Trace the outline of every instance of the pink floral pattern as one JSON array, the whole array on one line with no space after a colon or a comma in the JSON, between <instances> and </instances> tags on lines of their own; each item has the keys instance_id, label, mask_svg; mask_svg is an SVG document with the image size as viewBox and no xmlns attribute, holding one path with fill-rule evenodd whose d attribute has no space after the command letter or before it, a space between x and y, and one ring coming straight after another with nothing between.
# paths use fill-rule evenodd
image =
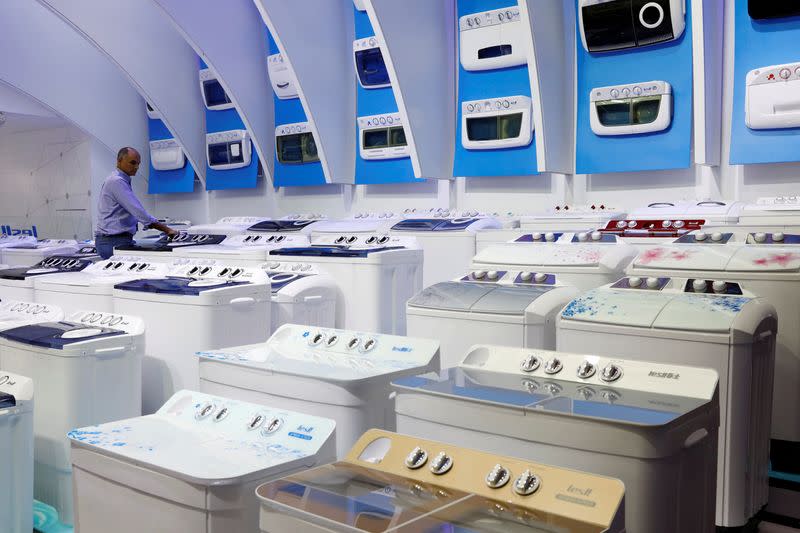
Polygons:
<instances>
[{"instance_id":1,"label":"pink floral pattern","mask_svg":"<svg viewBox=\"0 0 800 533\"><path fill-rule=\"evenodd\" d=\"M654 247L646 250L640 254L637 263L644 265L650 264L656 261L662 260L685 261L691 257L692 253L686 250L678 249L673 249L661 247Z\"/></svg>"},{"instance_id":2,"label":"pink floral pattern","mask_svg":"<svg viewBox=\"0 0 800 533\"><path fill-rule=\"evenodd\" d=\"M793 262L800 260L800 254L792 252L785 252L783 253L775 253L771 254L766 257L757 258L753 260L754 264L761 266L778 265L782 267L787 267Z\"/></svg>"}]
</instances>

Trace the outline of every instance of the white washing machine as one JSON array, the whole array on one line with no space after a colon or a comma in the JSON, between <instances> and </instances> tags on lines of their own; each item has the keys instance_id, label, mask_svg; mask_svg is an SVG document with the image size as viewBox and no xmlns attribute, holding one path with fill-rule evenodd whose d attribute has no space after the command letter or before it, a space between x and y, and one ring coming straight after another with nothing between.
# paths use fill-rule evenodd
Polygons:
<instances>
[{"instance_id":1,"label":"white washing machine","mask_svg":"<svg viewBox=\"0 0 800 533\"><path fill-rule=\"evenodd\" d=\"M298 324L328 328L336 327L336 303L338 295L338 288L335 280L327 274L320 272L318 268L310 264L282 264L278 262L271 262L261 265L271 282L271 334L284 324Z\"/></svg>"},{"instance_id":2,"label":"white washing machine","mask_svg":"<svg viewBox=\"0 0 800 533\"><path fill-rule=\"evenodd\" d=\"M481 345L473 347L460 365L437 374L394 380L398 431L497 453L505 453L553 465L573 468L620 479L626 485L626 527L631 531L654 533L713 533L715 529L715 500L719 414L716 371L709 369L549 351Z\"/></svg>"},{"instance_id":3,"label":"white washing machine","mask_svg":"<svg viewBox=\"0 0 800 533\"><path fill-rule=\"evenodd\" d=\"M93 260L76 258L68 255L55 255L47 258L32 266L11 268L0 270L0 299L11 299L27 301L35 301L34 279L41 277L55 274L81 272L93 264Z\"/></svg>"},{"instance_id":4,"label":"white washing machine","mask_svg":"<svg viewBox=\"0 0 800 533\"><path fill-rule=\"evenodd\" d=\"M194 225L187 229L187 233L192 234L209 234L229 236L243 234L252 226L264 220L269 220L269 217L247 216L233 216L229 217L223 217L219 219L214 223Z\"/></svg>"},{"instance_id":5,"label":"white washing machine","mask_svg":"<svg viewBox=\"0 0 800 533\"><path fill-rule=\"evenodd\" d=\"M743 205L739 215L738 224L727 229L754 232L769 232L800 233L800 196L796 195L767 197L758 198L755 203Z\"/></svg>"},{"instance_id":6,"label":"white washing machine","mask_svg":"<svg viewBox=\"0 0 800 533\"><path fill-rule=\"evenodd\" d=\"M33 430L34 388L32 379L7 372L0 368L0 451L0 479L4 480L0 486L0 522L7 533L30 533L33 529L33 470L34 462L33 453L34 443Z\"/></svg>"},{"instance_id":7,"label":"white washing machine","mask_svg":"<svg viewBox=\"0 0 800 533\"><path fill-rule=\"evenodd\" d=\"M296 265L315 267L334 278L339 289L336 305L336 328L404 335L406 324L406 301L421 289L423 253L414 238L371 233L327 234L312 233L310 247L304 247L275 249L270 252L270 262L279 263L282 268L292 268Z\"/></svg>"},{"instance_id":8,"label":"white washing machine","mask_svg":"<svg viewBox=\"0 0 800 533\"><path fill-rule=\"evenodd\" d=\"M322 234L326 235L335 234L359 234L388 233L392 225L403 219L402 214L386 211L388 212L360 212L346 218L321 220L314 224L311 230L312 234Z\"/></svg>"},{"instance_id":9,"label":"white washing machine","mask_svg":"<svg viewBox=\"0 0 800 533\"><path fill-rule=\"evenodd\" d=\"M264 481L331 461L335 458L335 425L332 420L289 411L264 404L253 404L186 390L176 392L155 414L76 429L69 433L76 505L76 531L83 533L106 533L111 530L118 533L167 532L198 533L251 533L258 530L258 507L254 489Z\"/></svg>"},{"instance_id":10,"label":"white washing machine","mask_svg":"<svg viewBox=\"0 0 800 533\"><path fill-rule=\"evenodd\" d=\"M312 412L335 420L337 431L337 456L342 458L364 431L374 427L394 429L394 401L389 394L389 383L396 377L420 374L439 369L439 342L431 340L287 324L280 327L266 343L233 347L198 353L200 369L200 391L305 412Z\"/></svg>"},{"instance_id":11,"label":"white washing machine","mask_svg":"<svg viewBox=\"0 0 800 533\"><path fill-rule=\"evenodd\" d=\"M141 365L144 348L144 322L140 318L115 314L80 311L62 321L33 324L0 331L0 368L31 377L36 385L36 408L34 414L34 494L36 499L56 507L61 523L72 524L73 516L71 468L69 458L69 444L65 434L72 428L90 424L96 424L140 414L141 398Z\"/></svg>"},{"instance_id":12,"label":"white washing machine","mask_svg":"<svg viewBox=\"0 0 800 533\"><path fill-rule=\"evenodd\" d=\"M716 525L723 527L743 527L767 502L772 388L777 327L777 313L772 305L734 283L726 283L722 292L714 291L715 280L676 278L623 278L616 283L588 291L568 304L562 312L558 323L557 344L559 351L594 354L673 364L711 367L719 374L720 421L717 481ZM715 287L723 288L718 279Z\"/></svg>"},{"instance_id":13,"label":"white washing machine","mask_svg":"<svg viewBox=\"0 0 800 533\"><path fill-rule=\"evenodd\" d=\"M411 237L415 237L424 252L423 285L427 286L457 277L467 269L476 251L476 234L481 231L491 229L501 229L503 224L491 217L483 216L475 210L451 216L437 216L430 218L407 218L391 226L391 234Z\"/></svg>"},{"instance_id":14,"label":"white washing machine","mask_svg":"<svg viewBox=\"0 0 800 533\"><path fill-rule=\"evenodd\" d=\"M466 447L373 429L363 435L343 461L302 472L259 486L255 493L261 503L260 531L264 533L369 531L375 533L449 533L624 532L625 488L619 480L470 449Z\"/></svg>"},{"instance_id":15,"label":"white washing machine","mask_svg":"<svg viewBox=\"0 0 800 533\"><path fill-rule=\"evenodd\" d=\"M319 223L327 218L325 215L316 213L294 213L277 219L271 218L263 220L251 226L247 229L246 234L275 235L282 234L280 235L299 234L306 235L310 234Z\"/></svg>"},{"instance_id":16,"label":"white washing machine","mask_svg":"<svg viewBox=\"0 0 800 533\"><path fill-rule=\"evenodd\" d=\"M237 344L263 342L269 336L270 320L270 289L268 277L260 268L241 267L222 264L196 264L189 263L171 267L168 277L133 280L117 284L113 290L114 312L143 317L147 330L146 351L142 366L142 413L153 414L175 391L189 387L195 389L199 386L197 359L194 354L198 351L216 349Z\"/></svg>"},{"instance_id":17,"label":"white washing machine","mask_svg":"<svg viewBox=\"0 0 800 533\"><path fill-rule=\"evenodd\" d=\"M80 272L66 272L34 277L35 302L59 306L68 313L82 309L90 309L101 312L113 313L113 301L112 292L115 284L136 279L162 277L168 274L170 265L163 263L155 263L136 256L112 256L112 258L92 264Z\"/></svg>"},{"instance_id":18,"label":"white washing machine","mask_svg":"<svg viewBox=\"0 0 800 533\"><path fill-rule=\"evenodd\" d=\"M29 266L34 265L49 257L59 255L65 256L76 253L82 246L76 240L68 239L46 239L37 241L32 247L24 243L19 247L8 247L3 249L2 254L3 263L13 266Z\"/></svg>"},{"instance_id":19,"label":"white washing machine","mask_svg":"<svg viewBox=\"0 0 800 533\"><path fill-rule=\"evenodd\" d=\"M530 348L554 349L556 344L556 317L563 307L580 293L579 289L560 283L556 275L515 270L484 271L478 270L452 281L437 283L424 289L409 300L407 310L407 334L414 337L436 339L441 342L441 362L443 369L457 364L474 344L497 344Z\"/></svg>"},{"instance_id":20,"label":"white washing machine","mask_svg":"<svg viewBox=\"0 0 800 533\"><path fill-rule=\"evenodd\" d=\"M17 235L13 236L5 234L0 234L0 263L7 264L4 260L3 255L3 251L7 248L17 247L16 248L28 247L33 248L39 240L35 236Z\"/></svg>"},{"instance_id":21,"label":"white washing machine","mask_svg":"<svg viewBox=\"0 0 800 533\"><path fill-rule=\"evenodd\" d=\"M176 249L172 255L176 257L199 258L205 258L219 260L229 264L252 266L257 266L268 260L270 250L283 247L296 247L309 246L310 242L308 236L303 234L248 234L228 236L221 244L188 247Z\"/></svg>"},{"instance_id":22,"label":"white washing machine","mask_svg":"<svg viewBox=\"0 0 800 533\"><path fill-rule=\"evenodd\" d=\"M592 288L618 280L624 274L625 269L636 255L637 249L612 235L603 235L595 230L594 232L552 232L525 234L514 242L495 245L479 253L473 258L471 268L482 271L521 270L551 274L555 274L562 283L572 285L582 289Z\"/></svg>"},{"instance_id":23,"label":"white washing machine","mask_svg":"<svg viewBox=\"0 0 800 533\"><path fill-rule=\"evenodd\" d=\"M117 247L113 250L115 255L135 255L152 262L172 262L176 257L171 253L178 249L221 244L225 239L226 235L210 234L195 234L181 233L173 237L162 236L155 238L136 239L134 244Z\"/></svg>"}]
</instances>

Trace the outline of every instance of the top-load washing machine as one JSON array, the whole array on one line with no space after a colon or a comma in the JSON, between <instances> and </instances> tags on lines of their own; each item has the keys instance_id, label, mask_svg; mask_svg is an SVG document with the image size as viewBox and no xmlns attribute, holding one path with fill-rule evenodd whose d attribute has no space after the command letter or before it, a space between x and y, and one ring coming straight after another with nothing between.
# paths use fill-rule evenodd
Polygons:
<instances>
[{"instance_id":1,"label":"top-load washing machine","mask_svg":"<svg viewBox=\"0 0 800 533\"><path fill-rule=\"evenodd\" d=\"M751 204L745 204L742 208L735 229L742 231L759 232L769 232L800 233L800 196L796 195L786 196L768 197L758 198L756 202Z\"/></svg>"},{"instance_id":2,"label":"top-load washing machine","mask_svg":"<svg viewBox=\"0 0 800 533\"><path fill-rule=\"evenodd\" d=\"M219 260L229 264L252 266L259 265L267 261L271 250L283 247L297 247L308 246L310 242L307 235L301 234L247 234L228 236L219 244L176 248L172 255L176 257L196 258L203 258Z\"/></svg>"},{"instance_id":3,"label":"top-load washing machine","mask_svg":"<svg viewBox=\"0 0 800 533\"><path fill-rule=\"evenodd\" d=\"M155 414L76 429L69 433L74 478L76 529L83 533L132 533L155 532L210 533L252 533L258 529L259 508L254 489L264 481L335 460L335 425L332 420L294 412L268 405L248 403L186 390L174 394Z\"/></svg>"},{"instance_id":4,"label":"top-load washing machine","mask_svg":"<svg viewBox=\"0 0 800 533\"><path fill-rule=\"evenodd\" d=\"M711 533L715 531L715 499L719 413L716 372L710 369L568 353L482 345L473 347L457 367L444 370L442 374L404 378L394 381L398 431L497 453L505 453L548 464L573 468L620 479L626 487L626 528L632 532L663 533Z\"/></svg>"},{"instance_id":5,"label":"top-load washing machine","mask_svg":"<svg viewBox=\"0 0 800 533\"><path fill-rule=\"evenodd\" d=\"M0 486L0 519L6 533L30 533L33 529L33 450L34 446L33 427L34 392L33 380L29 378L7 372L0 367L0 451L0 478L3 482Z\"/></svg>"},{"instance_id":6,"label":"top-load washing machine","mask_svg":"<svg viewBox=\"0 0 800 533\"><path fill-rule=\"evenodd\" d=\"M356 235L377 233L382 234L388 233L392 225L403 219L402 215L394 212L359 212L345 218L321 220L315 223L312 228L312 234L356 234Z\"/></svg>"},{"instance_id":7,"label":"top-load washing machine","mask_svg":"<svg viewBox=\"0 0 800 533\"><path fill-rule=\"evenodd\" d=\"M34 297L36 302L59 306L67 312L83 309L90 309L100 312L113 312L113 299L112 294L114 285L128 280L167 276L170 265L163 263L157 263L135 256L112 256L112 258L92 264L80 272L55 273L34 278Z\"/></svg>"},{"instance_id":8,"label":"top-load washing machine","mask_svg":"<svg viewBox=\"0 0 800 533\"><path fill-rule=\"evenodd\" d=\"M581 292L576 287L562 284L555 275L517 270L475 270L456 280L437 283L427 287L408 301L407 312L407 334L414 337L436 339L441 342L441 360L443 369L457 364L472 345L489 343L529 348L555 349L556 343L556 317L563 307Z\"/></svg>"},{"instance_id":9,"label":"top-load washing machine","mask_svg":"<svg viewBox=\"0 0 800 533\"><path fill-rule=\"evenodd\" d=\"M452 279L462 274L468 267L476 251L476 234L480 231L491 229L500 229L502 226L500 222L490 216L482 216L478 211L468 211L454 215L450 213L427 218L406 218L391 226L391 234L415 237L424 253L424 261L422 282L424 286Z\"/></svg>"},{"instance_id":10,"label":"top-load washing machine","mask_svg":"<svg viewBox=\"0 0 800 533\"><path fill-rule=\"evenodd\" d=\"M251 226L246 230L245 234L274 235L282 235L299 234L306 235L310 234L318 224L326 219L325 215L313 213L304 214L296 213L279 218L273 218L265 219Z\"/></svg>"},{"instance_id":11,"label":"top-load washing machine","mask_svg":"<svg viewBox=\"0 0 800 533\"><path fill-rule=\"evenodd\" d=\"M187 232L192 225L191 220L183 219L175 219L167 217L157 219L159 223L164 224L177 231L182 232ZM136 238L154 237L162 234L161 230L153 228L145 228L136 233Z\"/></svg>"},{"instance_id":12,"label":"top-load washing machine","mask_svg":"<svg viewBox=\"0 0 800 533\"><path fill-rule=\"evenodd\" d=\"M144 323L140 318L113 314L80 311L63 321L38 323L0 331L0 368L33 378L36 389L36 408L34 412L35 458L34 491L36 499L51 505L58 510L60 522L72 524L72 486L67 431L76 427L140 415L141 395L141 360L144 349Z\"/></svg>"},{"instance_id":13,"label":"top-load washing machine","mask_svg":"<svg viewBox=\"0 0 800 533\"><path fill-rule=\"evenodd\" d=\"M114 312L143 317L147 330L146 351L142 366L142 412L152 414L176 391L188 387L196 390L199 385L198 368L195 352L246 343L264 342L269 335L270 321L270 290L268 278L261 268L241 267L217 262L196 264L186 259L187 263L172 266L167 277L137 279L117 284L113 291Z\"/></svg>"},{"instance_id":14,"label":"top-load washing machine","mask_svg":"<svg viewBox=\"0 0 800 533\"><path fill-rule=\"evenodd\" d=\"M4 249L8 248L29 246L27 247L34 247L38 241L37 237L25 235L15 235L15 236L4 234L0 234L0 263L7 265L4 259L3 254Z\"/></svg>"},{"instance_id":15,"label":"top-load washing machine","mask_svg":"<svg viewBox=\"0 0 800 533\"><path fill-rule=\"evenodd\" d=\"M32 266L26 267L9 268L4 270L0 270L0 299L11 299L27 301L35 301L35 290L34 279L49 275L64 273L79 272L84 270L93 264L93 260L76 258L69 255L55 255L47 258Z\"/></svg>"},{"instance_id":16,"label":"top-load washing machine","mask_svg":"<svg viewBox=\"0 0 800 533\"><path fill-rule=\"evenodd\" d=\"M21 243L21 245L4 248L2 252L2 262L11 266L29 266L34 265L49 257L59 255L65 256L76 253L83 246L73 239L45 239L38 241L31 246L27 243Z\"/></svg>"},{"instance_id":17,"label":"top-load washing machine","mask_svg":"<svg viewBox=\"0 0 800 533\"><path fill-rule=\"evenodd\" d=\"M558 323L557 344L559 351L593 354L663 363L713 368L719 376L720 421L717 478L716 525L723 527L742 527L766 504L768 488L769 445L775 346L778 322L775 308L763 298L756 297L739 284L705 279L631 277L587 292L569 303L562 312Z\"/></svg>"},{"instance_id":18,"label":"top-load washing machine","mask_svg":"<svg viewBox=\"0 0 800 533\"><path fill-rule=\"evenodd\" d=\"M173 237L169 237L165 235L152 239L137 239L134 244L115 247L114 255L135 255L152 262L164 262L168 263L174 260L173 252L178 249L201 246L218 245L226 239L226 235L210 234L195 234L181 233Z\"/></svg>"},{"instance_id":19,"label":"top-load washing machine","mask_svg":"<svg viewBox=\"0 0 800 533\"><path fill-rule=\"evenodd\" d=\"M260 265L270 279L271 291L271 307L270 311L271 323L270 333L274 333L282 324L299 324L329 328L336 327L336 308L339 291L336 280L326 273L320 272L319 268L309 263L282 264L276 260Z\"/></svg>"},{"instance_id":20,"label":"top-load washing machine","mask_svg":"<svg viewBox=\"0 0 800 533\"><path fill-rule=\"evenodd\" d=\"M361 437L344 460L293 475L259 486L255 493L261 502L260 531L264 533L302 532L307 533L368 531L375 533L429 533L444 532L473 533L600 532L624 533L625 487L619 480L475 450L462 446L378 430L370 430Z\"/></svg>"},{"instance_id":21,"label":"top-load washing machine","mask_svg":"<svg viewBox=\"0 0 800 533\"><path fill-rule=\"evenodd\" d=\"M303 266L315 267L334 278L339 288L336 310L336 328L393 334L404 334L406 326L406 301L421 289L423 253L415 238L373 233L354 233L344 234L312 233L310 247L284 248L272 250L269 259L271 268L277 264L276 268L299 265L301 272Z\"/></svg>"},{"instance_id":22,"label":"top-load washing machine","mask_svg":"<svg viewBox=\"0 0 800 533\"><path fill-rule=\"evenodd\" d=\"M219 219L214 223L194 225L189 228L186 232L190 234L209 234L229 236L243 234L252 226L264 220L269 220L269 217L246 216L232 216L228 217L223 217Z\"/></svg>"}]
</instances>

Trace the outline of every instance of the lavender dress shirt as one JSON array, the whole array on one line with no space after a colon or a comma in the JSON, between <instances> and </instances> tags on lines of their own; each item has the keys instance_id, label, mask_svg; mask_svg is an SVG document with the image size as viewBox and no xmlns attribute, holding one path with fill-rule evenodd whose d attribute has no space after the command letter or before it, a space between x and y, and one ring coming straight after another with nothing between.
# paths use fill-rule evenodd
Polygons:
<instances>
[{"instance_id":1,"label":"lavender dress shirt","mask_svg":"<svg viewBox=\"0 0 800 533\"><path fill-rule=\"evenodd\" d=\"M128 233L135 234L138 229L138 222L147 227L158 220L147 212L133 192L131 185L131 177L116 168L105 180L101 188L98 203L98 220L95 235L116 235L122 233Z\"/></svg>"}]
</instances>

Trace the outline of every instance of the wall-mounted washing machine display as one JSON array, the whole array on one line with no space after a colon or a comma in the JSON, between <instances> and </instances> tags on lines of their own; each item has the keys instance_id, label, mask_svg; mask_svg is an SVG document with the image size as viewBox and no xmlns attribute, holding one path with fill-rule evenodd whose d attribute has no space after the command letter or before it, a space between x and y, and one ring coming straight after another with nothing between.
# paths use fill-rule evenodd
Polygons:
<instances>
[{"instance_id":1,"label":"wall-mounted washing machine display","mask_svg":"<svg viewBox=\"0 0 800 533\"><path fill-rule=\"evenodd\" d=\"M443 281L447 281L461 275L468 267L476 251L476 233L488 229L501 229L500 221L476 211L467 211L460 213L437 214L428 218L407 218L391 226L391 234L416 238L425 253L423 286L427 286Z\"/></svg>"},{"instance_id":2,"label":"wall-mounted washing machine display","mask_svg":"<svg viewBox=\"0 0 800 533\"><path fill-rule=\"evenodd\" d=\"M144 349L144 322L140 318L116 314L81 311L70 316L64 321L39 323L0 331L3 369L31 377L36 385L36 408L34 413L35 457L34 487L36 499L57 508L62 523L72 524L72 485L67 432L72 428L140 415L141 404L141 366Z\"/></svg>"},{"instance_id":3,"label":"wall-mounted washing machine display","mask_svg":"<svg viewBox=\"0 0 800 533\"><path fill-rule=\"evenodd\" d=\"M233 109L234 105L219 81L215 73L209 68L199 70L199 80L201 92L206 108L212 111L219 111Z\"/></svg>"},{"instance_id":4,"label":"wall-mounted washing machine display","mask_svg":"<svg viewBox=\"0 0 800 533\"><path fill-rule=\"evenodd\" d=\"M275 130L276 146L276 155L279 163L284 164L302 164L319 162L320 161L316 143L310 122L302 122L298 123L286 124L277 126Z\"/></svg>"},{"instance_id":5,"label":"wall-mounted washing machine display","mask_svg":"<svg viewBox=\"0 0 800 533\"><path fill-rule=\"evenodd\" d=\"M527 49L526 44L529 31L521 21L519 7L515 6L462 16L459 21L459 46L461 67L468 71L479 71L518 66L527 64Z\"/></svg>"},{"instance_id":6,"label":"wall-mounted washing machine display","mask_svg":"<svg viewBox=\"0 0 800 533\"><path fill-rule=\"evenodd\" d=\"M719 407L717 392L718 373L710 369L547 351L482 345L473 347L461 364L436 375L402 378L392 383L395 390L398 432L433 438L491 452L502 453L617 478L626 485L626 527L631 531L655 533L706 533L714 530Z\"/></svg>"},{"instance_id":7,"label":"wall-mounted washing machine display","mask_svg":"<svg viewBox=\"0 0 800 533\"><path fill-rule=\"evenodd\" d=\"M37 237L25 235L17 235L13 236L5 234L1 234L0 237L0 263L8 264L3 257L3 251L7 248L34 248L38 241Z\"/></svg>"},{"instance_id":8,"label":"wall-mounted washing machine display","mask_svg":"<svg viewBox=\"0 0 800 533\"><path fill-rule=\"evenodd\" d=\"M187 229L187 234L206 234L230 236L243 234L252 226L265 220L269 220L269 217L247 216L232 216L228 217L222 217L213 223L194 225Z\"/></svg>"},{"instance_id":9,"label":"wall-mounted washing machine display","mask_svg":"<svg viewBox=\"0 0 800 533\"><path fill-rule=\"evenodd\" d=\"M800 195L790 195L786 196L766 197L758 198L755 203L746 204L742 207L736 229L741 231L764 232L777 232L800 233Z\"/></svg>"},{"instance_id":10,"label":"wall-mounted washing machine display","mask_svg":"<svg viewBox=\"0 0 800 533\"><path fill-rule=\"evenodd\" d=\"M301 325L287 324L280 327L266 343L198 353L200 368L200 391L305 412L311 412L336 420L338 457L343 457L364 431L372 428L394 429L394 402L390 395L389 384L393 378L421 374L439 370L439 343L433 340L384 335L334 329L321 329Z\"/></svg>"},{"instance_id":11,"label":"wall-mounted washing machine display","mask_svg":"<svg viewBox=\"0 0 800 533\"><path fill-rule=\"evenodd\" d=\"M134 244L115 247L114 251L115 255L135 255L149 262L164 262L168 263L174 261L175 257L172 252L177 249L199 246L217 245L225 241L226 235L206 234L196 234L180 233L173 237L163 236L152 238L137 239Z\"/></svg>"},{"instance_id":12,"label":"wall-mounted washing machine display","mask_svg":"<svg viewBox=\"0 0 800 533\"><path fill-rule=\"evenodd\" d=\"M590 52L603 52L652 45L678 39L684 32L686 25L685 17L686 11L686 0L579 0L579 24L582 42L585 49Z\"/></svg>"},{"instance_id":13,"label":"wall-mounted washing machine display","mask_svg":"<svg viewBox=\"0 0 800 533\"><path fill-rule=\"evenodd\" d=\"M777 327L777 313L773 306L736 283L726 283L724 291L714 292L714 285L720 286L720 280L676 278L654 278L646 280L632 277L585 293L566 306L559 319L557 337L558 350L712 368L719 374L720 423L717 476L716 526L741 527L767 503L772 388Z\"/></svg>"},{"instance_id":14,"label":"wall-mounted washing machine display","mask_svg":"<svg viewBox=\"0 0 800 533\"><path fill-rule=\"evenodd\" d=\"M183 149L175 138L149 141L150 155L150 160L153 167L156 170L166 171L179 169L185 167L186 159Z\"/></svg>"},{"instance_id":15,"label":"wall-mounted washing machine display","mask_svg":"<svg viewBox=\"0 0 800 533\"><path fill-rule=\"evenodd\" d=\"M202 533L251 533L258 530L258 509L255 488L263 482L333 460L335 456L335 425L332 420L289 411L269 405L248 403L186 390L175 393L155 414L76 429L69 433L74 474L76 522L82 533L106 533L111 525L117 533L133 533L163 531ZM104 505L98 505L98 498L102 498Z\"/></svg>"},{"instance_id":16,"label":"wall-mounted washing machine display","mask_svg":"<svg viewBox=\"0 0 800 533\"><path fill-rule=\"evenodd\" d=\"M462 126L461 143L464 148L474 150L489 150L527 146L532 142L534 126L532 116L531 97L516 95L462 102Z\"/></svg>"},{"instance_id":17,"label":"wall-mounted washing machine display","mask_svg":"<svg viewBox=\"0 0 800 533\"><path fill-rule=\"evenodd\" d=\"M362 159L369 160L378 160L404 158L411 155L401 117L398 112L378 115L358 117L359 137L359 154Z\"/></svg>"},{"instance_id":18,"label":"wall-mounted washing machine display","mask_svg":"<svg viewBox=\"0 0 800 533\"><path fill-rule=\"evenodd\" d=\"M3 480L0 490L0 515L6 533L30 533L33 529L33 452L34 444L33 429L34 387L32 379L7 372L0 368L0 448L3 452L0 458L0 476Z\"/></svg>"},{"instance_id":19,"label":"wall-mounted washing machine display","mask_svg":"<svg viewBox=\"0 0 800 533\"><path fill-rule=\"evenodd\" d=\"M247 167L251 164L252 156L252 144L249 133L245 130L231 130L227 131L210 133L206 134L207 158L208 166L213 169L218 170L230 170Z\"/></svg>"},{"instance_id":20,"label":"wall-mounted washing machine display","mask_svg":"<svg viewBox=\"0 0 800 533\"><path fill-rule=\"evenodd\" d=\"M441 355L442 367L447 368L460 362L471 346L486 343L532 348L554 349L556 345L556 317L563 307L580 293L579 289L559 283L555 275L528 271L475 270L457 280L437 283L427 287L408 301L407 316L407 333L414 337L438 339L441 343Z\"/></svg>"},{"instance_id":21,"label":"wall-mounted washing machine display","mask_svg":"<svg viewBox=\"0 0 800 533\"><path fill-rule=\"evenodd\" d=\"M450 444L374 429L364 434L343 461L299 473L259 486L255 493L261 502L260 531L267 533L290 531L314 532L353 531L412 533L455 532L597 532L620 533L624 531L624 487L620 480L488 453Z\"/></svg>"},{"instance_id":22,"label":"wall-mounted washing machine display","mask_svg":"<svg viewBox=\"0 0 800 533\"><path fill-rule=\"evenodd\" d=\"M294 72L290 64L286 61L281 53L278 53L267 56L268 73L274 93L278 98L284 100L298 98L299 94L298 89L298 83Z\"/></svg>"},{"instance_id":23,"label":"wall-mounted washing machine display","mask_svg":"<svg viewBox=\"0 0 800 533\"><path fill-rule=\"evenodd\" d=\"M773 0L769 2L765 2L760 0L748 0L748 13L750 17L757 20L781 18L796 16L800 15L800 6L793 0Z\"/></svg>"},{"instance_id":24,"label":"wall-mounted washing machine display","mask_svg":"<svg viewBox=\"0 0 800 533\"><path fill-rule=\"evenodd\" d=\"M745 113L745 123L748 128L757 130L766 129L793 128L800 127L800 112L797 95L800 90L800 62L761 67L748 72L746 78Z\"/></svg>"},{"instance_id":25,"label":"wall-mounted washing machine display","mask_svg":"<svg viewBox=\"0 0 800 533\"><path fill-rule=\"evenodd\" d=\"M390 76L380 48L381 44L377 36L371 36L353 41L354 67L355 65L356 75L360 85L365 89L375 89L389 87L391 86Z\"/></svg>"},{"instance_id":26,"label":"wall-mounted washing machine display","mask_svg":"<svg viewBox=\"0 0 800 533\"><path fill-rule=\"evenodd\" d=\"M311 265L335 279L339 290L336 305L336 327L347 329L393 334L404 334L406 329L406 301L422 288L422 277L423 253L414 237L363 233L344 234L326 233L316 234L316 229L311 238L311 247L281 248L270 251L270 260L285 265Z\"/></svg>"},{"instance_id":27,"label":"wall-mounted washing machine display","mask_svg":"<svg viewBox=\"0 0 800 533\"><path fill-rule=\"evenodd\" d=\"M29 267L8 268L0 271L0 299L13 299L27 301L35 301L34 278L61 273L80 272L94 263L90 260L75 258L68 255L53 255Z\"/></svg>"},{"instance_id":28,"label":"wall-mounted washing machine display","mask_svg":"<svg viewBox=\"0 0 800 533\"><path fill-rule=\"evenodd\" d=\"M221 244L195 247L179 248L172 254L176 257L183 257L195 259L199 258L218 260L230 264L251 266L260 265L269 259L269 251L275 249L283 247L293 247L308 246L310 242L307 235L287 233L289 234L252 234L228 236Z\"/></svg>"},{"instance_id":29,"label":"wall-mounted washing machine display","mask_svg":"<svg viewBox=\"0 0 800 533\"><path fill-rule=\"evenodd\" d=\"M651 133L665 130L670 126L672 118L673 102L671 85L665 81L650 81L644 82L595 88L590 92L590 127L595 134L601 136L612 136Z\"/></svg>"},{"instance_id":30,"label":"wall-mounted washing machine display","mask_svg":"<svg viewBox=\"0 0 800 533\"><path fill-rule=\"evenodd\" d=\"M113 312L113 299L112 294L114 285L126 281L145 278L164 277L169 273L170 264L150 262L140 257L132 256L113 256L112 258L92 264L80 272L55 273L34 278L34 296L37 303L58 306L67 312L76 311L80 309L90 309L101 312Z\"/></svg>"},{"instance_id":31,"label":"wall-mounted washing machine display","mask_svg":"<svg viewBox=\"0 0 800 533\"><path fill-rule=\"evenodd\" d=\"M327 274L320 272L319 268L309 263L281 263L276 260L261 265L271 282L271 324L270 332L274 332L284 324L302 324L308 326L333 328L336 322L336 306L339 290L335 279Z\"/></svg>"},{"instance_id":32,"label":"wall-mounted washing machine display","mask_svg":"<svg viewBox=\"0 0 800 533\"><path fill-rule=\"evenodd\" d=\"M75 253L83 246L75 240L69 239L45 239L37 241L32 247L28 242L22 243L18 246L7 247L2 250L3 263L13 266L29 266L34 265L49 257L59 255L64 256Z\"/></svg>"},{"instance_id":33,"label":"wall-mounted washing machine display","mask_svg":"<svg viewBox=\"0 0 800 533\"><path fill-rule=\"evenodd\" d=\"M142 367L142 412L152 414L176 391L186 387L197 388L199 384L197 363L194 352L239 344L263 342L268 336L270 324L270 292L269 279L260 268L234 266L208 260L196 263L186 259L186 264L174 265L166 277L128 281L116 285L113 292L115 312L143 317L147 328L146 351Z\"/></svg>"}]
</instances>

